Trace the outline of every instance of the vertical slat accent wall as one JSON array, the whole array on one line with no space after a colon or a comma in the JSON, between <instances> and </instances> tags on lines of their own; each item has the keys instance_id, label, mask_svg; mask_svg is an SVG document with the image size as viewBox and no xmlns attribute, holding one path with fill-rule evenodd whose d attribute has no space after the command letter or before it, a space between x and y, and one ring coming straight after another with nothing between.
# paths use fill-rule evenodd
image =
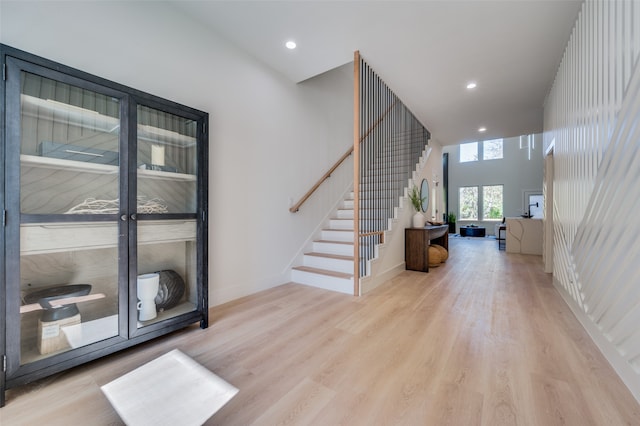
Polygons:
<instances>
[{"instance_id":1,"label":"vertical slat accent wall","mask_svg":"<svg viewBox=\"0 0 640 426\"><path fill-rule=\"evenodd\" d=\"M583 5L544 109L544 144L552 150L553 168L554 281L567 301L635 396L640 401L640 223L636 217L640 207L640 2L635 1L588 1Z\"/></svg>"},{"instance_id":2,"label":"vertical slat accent wall","mask_svg":"<svg viewBox=\"0 0 640 426\"><path fill-rule=\"evenodd\" d=\"M356 109L359 113L358 135L354 142L360 148L354 147L354 170L358 170L354 180L354 191L358 206L354 211L356 224L354 228L358 234L355 254L360 258L355 272L356 294L359 288L357 283L359 278L369 274L369 261L376 256L376 246L381 243L381 233L389 229L389 220L393 217L414 170L428 144L430 133L363 59L356 53L355 58L359 72L358 84L359 92L356 96L360 103Z\"/></svg>"}]
</instances>

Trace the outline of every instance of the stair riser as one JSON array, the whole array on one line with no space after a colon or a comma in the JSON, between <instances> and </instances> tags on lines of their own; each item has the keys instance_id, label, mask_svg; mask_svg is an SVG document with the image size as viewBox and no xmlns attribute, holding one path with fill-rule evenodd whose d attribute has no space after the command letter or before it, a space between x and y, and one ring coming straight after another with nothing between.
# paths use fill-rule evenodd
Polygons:
<instances>
[{"instance_id":1,"label":"stair riser","mask_svg":"<svg viewBox=\"0 0 640 426\"><path fill-rule=\"evenodd\" d=\"M343 219L331 219L329 223L331 229L348 229L352 230L353 228L353 220Z\"/></svg>"},{"instance_id":2,"label":"stair riser","mask_svg":"<svg viewBox=\"0 0 640 426\"><path fill-rule=\"evenodd\" d=\"M375 210L368 210L363 208L360 212L360 217L362 221L363 218L370 219L387 219L389 216L386 210L379 209Z\"/></svg>"},{"instance_id":3,"label":"stair riser","mask_svg":"<svg viewBox=\"0 0 640 426\"><path fill-rule=\"evenodd\" d=\"M376 219L388 219L390 215L393 216L391 213L386 213L389 211L384 209L380 208L372 211L372 209L360 210L360 221ZM353 229L353 217L334 218L330 224L331 229ZM335 225L338 226L334 226L333 220L336 220ZM337 221L341 219L341 222Z\"/></svg>"},{"instance_id":4,"label":"stair riser","mask_svg":"<svg viewBox=\"0 0 640 426\"><path fill-rule=\"evenodd\" d=\"M353 243L354 239L353 232L336 231L328 230L323 230L321 233L321 239L331 241L349 242Z\"/></svg>"},{"instance_id":5,"label":"stair riser","mask_svg":"<svg viewBox=\"0 0 640 426\"><path fill-rule=\"evenodd\" d=\"M333 244L329 242L325 242L315 241L313 244L313 252L327 254L351 256L353 255L353 244Z\"/></svg>"},{"instance_id":6,"label":"stair riser","mask_svg":"<svg viewBox=\"0 0 640 426\"><path fill-rule=\"evenodd\" d=\"M344 279L311 273L304 271L292 270L292 281L298 283L343 293L353 295L353 279Z\"/></svg>"},{"instance_id":7,"label":"stair riser","mask_svg":"<svg viewBox=\"0 0 640 426\"><path fill-rule=\"evenodd\" d=\"M337 211L337 217L341 219L353 219L354 215L354 213L353 209L349 210L345 209L341 209Z\"/></svg>"},{"instance_id":8,"label":"stair riser","mask_svg":"<svg viewBox=\"0 0 640 426\"><path fill-rule=\"evenodd\" d=\"M305 255L303 258L303 265L305 266L332 271L346 273L353 273L354 269L353 261L348 261L344 260L327 258L315 256L311 256Z\"/></svg>"}]
</instances>

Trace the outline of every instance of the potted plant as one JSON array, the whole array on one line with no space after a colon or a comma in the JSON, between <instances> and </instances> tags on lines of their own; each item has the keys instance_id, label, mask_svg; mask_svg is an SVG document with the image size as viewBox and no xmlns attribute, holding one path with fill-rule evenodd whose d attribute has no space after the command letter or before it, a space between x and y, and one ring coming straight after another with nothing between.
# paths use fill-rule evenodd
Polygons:
<instances>
[{"instance_id":1,"label":"potted plant","mask_svg":"<svg viewBox=\"0 0 640 426\"><path fill-rule=\"evenodd\" d=\"M421 192L419 188L415 185L409 190L408 195L409 199L416 212L413 217L412 222L414 228L419 228L425 226L425 218L421 211L421 207L423 202L426 198L421 196Z\"/></svg>"},{"instance_id":2,"label":"potted plant","mask_svg":"<svg viewBox=\"0 0 640 426\"><path fill-rule=\"evenodd\" d=\"M451 212L449 212L447 217L447 221L449 225L449 233L451 234L455 234L456 232L456 220L457 218L455 213Z\"/></svg>"}]
</instances>

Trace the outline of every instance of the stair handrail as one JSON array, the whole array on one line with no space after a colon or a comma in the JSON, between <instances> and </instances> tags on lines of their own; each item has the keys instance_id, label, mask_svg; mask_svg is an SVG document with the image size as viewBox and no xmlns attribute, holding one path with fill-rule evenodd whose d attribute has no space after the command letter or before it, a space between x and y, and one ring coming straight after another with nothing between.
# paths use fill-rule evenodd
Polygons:
<instances>
[{"instance_id":1,"label":"stair handrail","mask_svg":"<svg viewBox=\"0 0 640 426\"><path fill-rule=\"evenodd\" d=\"M329 170L324 174L300 200L289 208L290 213L296 213L308 198L320 187L323 182L329 178L332 174L344 161L347 158L353 153L355 147L351 146ZM361 144L366 138L384 119L398 102L397 99L381 114L360 139Z\"/></svg>"},{"instance_id":2,"label":"stair handrail","mask_svg":"<svg viewBox=\"0 0 640 426\"><path fill-rule=\"evenodd\" d=\"M337 168L341 165L344 160L350 156L353 152L353 146L351 146L330 169L326 172L300 200L292 206L290 207L289 211L292 213L298 212L303 203L317 190L324 181L328 179Z\"/></svg>"}]
</instances>

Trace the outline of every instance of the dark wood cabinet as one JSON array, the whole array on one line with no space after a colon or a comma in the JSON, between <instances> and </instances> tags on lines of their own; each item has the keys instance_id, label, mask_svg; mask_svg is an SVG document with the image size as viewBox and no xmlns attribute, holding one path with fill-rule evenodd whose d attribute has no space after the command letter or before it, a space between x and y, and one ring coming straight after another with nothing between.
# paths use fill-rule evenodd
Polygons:
<instances>
[{"instance_id":1,"label":"dark wood cabinet","mask_svg":"<svg viewBox=\"0 0 640 426\"><path fill-rule=\"evenodd\" d=\"M438 244L448 250L448 225L437 225L433 226L426 226L423 228L405 228L405 269L425 272L429 272L429 256L428 249L430 244Z\"/></svg>"},{"instance_id":2,"label":"dark wood cabinet","mask_svg":"<svg viewBox=\"0 0 640 426\"><path fill-rule=\"evenodd\" d=\"M0 290L2 325L0 345L4 368L0 380L0 403L4 405L4 389L18 386L148 340L198 321L203 328L208 326L207 245L208 114L41 58L0 44L4 74L2 110L1 161L4 169L0 184L5 226L1 227L3 284Z\"/></svg>"}]
</instances>

